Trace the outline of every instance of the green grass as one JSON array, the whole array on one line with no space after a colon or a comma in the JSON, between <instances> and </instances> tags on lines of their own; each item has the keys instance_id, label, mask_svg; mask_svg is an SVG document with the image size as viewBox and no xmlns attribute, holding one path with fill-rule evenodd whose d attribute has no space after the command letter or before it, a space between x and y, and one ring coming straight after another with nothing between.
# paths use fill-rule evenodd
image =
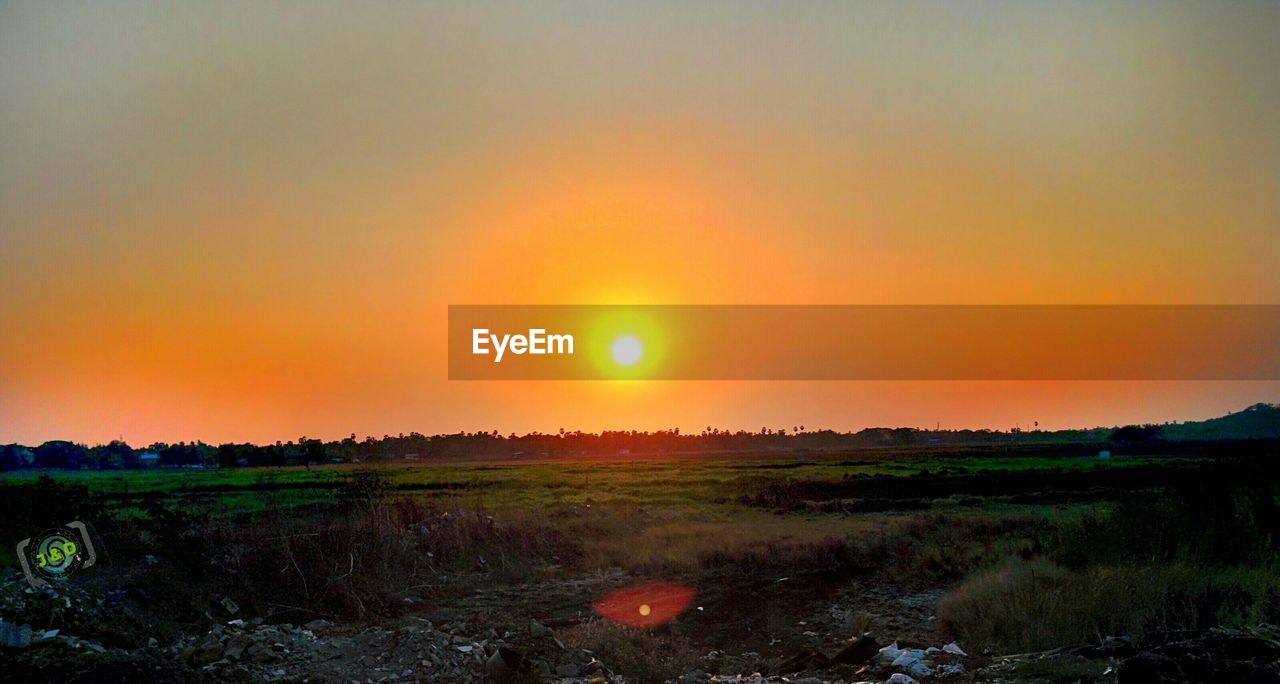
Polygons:
<instances>
[{"instance_id":1,"label":"green grass","mask_svg":"<svg viewBox=\"0 0 1280 684\"><path fill-rule=\"evenodd\" d=\"M413 490L415 495L464 501L493 510L535 509L547 506L628 505L702 508L737 498L744 488L763 480L790 479L835 480L856 475L978 474L995 471L1069 471L1128 467L1156 462L1155 458L1130 458L1101 461L1090 457L1064 458L983 456L947 458L907 458L894 461L795 461L782 456L769 461L687 459L660 461L521 463L453 463L380 466L393 485L422 488ZM218 508L230 513L257 511L269 506L285 507L325 501L329 495L324 489L279 490L264 496L263 492L223 492L208 496L186 490L212 486L250 487L257 484L338 483L348 474L365 466L327 466L309 469L300 467L192 470L163 469L120 471L17 471L0 474L0 484L23 484L47 474L56 481L84 485L93 494L134 494L155 492L195 498L217 499Z\"/></svg>"},{"instance_id":2,"label":"green grass","mask_svg":"<svg viewBox=\"0 0 1280 684\"><path fill-rule=\"evenodd\" d=\"M950 591L937 625L969 647L1007 652L1169 628L1280 619L1280 587L1264 565L1266 545L1244 541L1278 538L1268 526L1280 519L1273 490L1250 485L1280 479L1205 460L1191 468L1110 473L1096 489L1090 476L1068 478L1084 498L1023 496L1015 506L1010 495L1055 490L1053 474L1159 465L1184 466L1186 459L989 456L801 461L784 454L748 459L434 463L395 466L48 473L52 484L13 488L0 501L0 528L14 540L83 514L114 558L103 566L147 586L172 586L175 597L231 595L253 614L271 605L299 606L362 619L394 614L409 597L446 604L479 588L520 587L532 581L574 592L584 578L657 577L694 586L706 604L730 606L748 622L789 625L851 583L886 583L899 592ZM691 615L685 629L644 636L642 646L680 651L684 638L692 639L694 654L742 640L740 628L700 622ZM592 622L574 634L626 664L635 634ZM565 597L520 596L519 603L536 615ZM1211 567L1223 547L1242 549L1238 567ZM39 472L0 475L0 486L36 483ZM166 612L198 620L207 606L165 607ZM836 506L880 501L909 503L913 508ZM642 677L659 676L640 659L627 666ZM1186 484L1202 489L1216 482L1209 494L1186 499ZM742 591L770 594L771 600L743 603ZM117 577L87 572L84 581L115 582ZM1143 558L1129 567L1119 561L1138 549ZM664 673L686 661L683 655L658 669ZM760 492L780 493L761 504Z\"/></svg>"}]
</instances>

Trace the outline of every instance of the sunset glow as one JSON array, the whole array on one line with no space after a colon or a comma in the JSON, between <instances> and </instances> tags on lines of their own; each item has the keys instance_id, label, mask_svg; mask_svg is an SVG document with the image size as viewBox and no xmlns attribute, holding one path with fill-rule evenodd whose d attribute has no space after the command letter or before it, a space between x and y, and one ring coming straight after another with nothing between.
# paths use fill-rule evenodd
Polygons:
<instances>
[{"instance_id":1,"label":"sunset glow","mask_svg":"<svg viewBox=\"0 0 1280 684\"><path fill-rule=\"evenodd\" d=\"M0 13L0 328L0 441L254 441L467 430L742 428L799 423L845 430L880 424L1007 428L1036 421L1048 427L1204 418L1277 397L1278 383L865 382L861 383L465 383L446 379L446 310L449 304L1280 303L1280 82L1275 77L1280 10L1275 4L1176 5L983 3L929 13L914 4L757 6L705 2L678 14L641 2L604 15L590 5L556 2L536 6L408 4L361 14L341 7L297 17L283 5L125 5L6 4ZM639 342L606 361L622 379L643 378L664 355L661 335L613 326Z\"/></svg>"}]
</instances>

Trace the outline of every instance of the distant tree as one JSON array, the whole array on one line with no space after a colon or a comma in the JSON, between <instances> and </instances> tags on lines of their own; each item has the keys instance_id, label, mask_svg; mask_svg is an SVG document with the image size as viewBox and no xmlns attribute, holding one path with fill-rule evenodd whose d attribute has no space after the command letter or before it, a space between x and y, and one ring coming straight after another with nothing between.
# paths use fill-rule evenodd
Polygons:
<instances>
[{"instance_id":1,"label":"distant tree","mask_svg":"<svg viewBox=\"0 0 1280 684\"><path fill-rule=\"evenodd\" d=\"M22 468L28 465L23 457L23 448L16 444L0 445L0 471L7 471Z\"/></svg>"},{"instance_id":2,"label":"distant tree","mask_svg":"<svg viewBox=\"0 0 1280 684\"><path fill-rule=\"evenodd\" d=\"M89 450L91 460L95 468L105 468L114 469L134 467L138 464L133 449L126 443L120 440L114 440L108 444L94 447Z\"/></svg>"},{"instance_id":3,"label":"distant tree","mask_svg":"<svg viewBox=\"0 0 1280 684\"><path fill-rule=\"evenodd\" d=\"M1147 443L1160 440L1163 435L1163 427L1158 425L1130 425L1117 428L1108 437L1108 441L1115 443Z\"/></svg>"},{"instance_id":4,"label":"distant tree","mask_svg":"<svg viewBox=\"0 0 1280 684\"><path fill-rule=\"evenodd\" d=\"M68 441L56 440L43 443L35 449L35 466L42 468L78 469L87 460L88 450L84 447Z\"/></svg>"}]
</instances>

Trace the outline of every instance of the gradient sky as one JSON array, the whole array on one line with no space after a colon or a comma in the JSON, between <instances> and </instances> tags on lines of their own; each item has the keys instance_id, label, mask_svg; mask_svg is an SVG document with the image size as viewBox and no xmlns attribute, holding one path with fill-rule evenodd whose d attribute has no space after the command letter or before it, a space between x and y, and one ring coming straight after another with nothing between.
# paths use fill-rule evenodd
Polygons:
<instances>
[{"instance_id":1,"label":"gradient sky","mask_svg":"<svg viewBox=\"0 0 1280 684\"><path fill-rule=\"evenodd\" d=\"M1280 303L1280 4L1274 3L353 3L7 3L0 4L0 441L283 440L418 431L824 426L1055 427L1201 418L1280 397L1280 383L450 383L446 378L445 323L449 303Z\"/></svg>"}]
</instances>

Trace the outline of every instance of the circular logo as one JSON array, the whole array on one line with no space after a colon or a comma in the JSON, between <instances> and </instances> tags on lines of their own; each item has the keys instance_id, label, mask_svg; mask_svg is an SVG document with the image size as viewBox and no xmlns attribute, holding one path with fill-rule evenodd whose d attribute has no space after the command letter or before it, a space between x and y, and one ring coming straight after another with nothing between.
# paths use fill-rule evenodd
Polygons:
<instances>
[{"instance_id":1,"label":"circular logo","mask_svg":"<svg viewBox=\"0 0 1280 684\"><path fill-rule=\"evenodd\" d=\"M85 563L81 553L80 537L76 532L65 527L48 530L35 537L28 549L33 567L38 574L47 579L63 579L78 570Z\"/></svg>"}]
</instances>

